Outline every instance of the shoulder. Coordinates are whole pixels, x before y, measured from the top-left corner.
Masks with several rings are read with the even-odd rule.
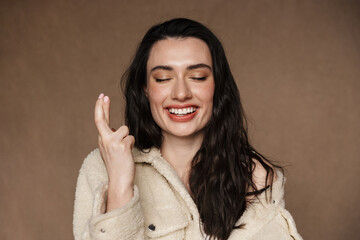
[[[106,167],[102,159],[99,149],[96,148],[87,155],[84,160],[80,170],[80,175],[84,175],[88,177],[86,178],[93,179],[97,179],[106,180],[107,178],[107,174]]]
[[[99,168],[104,167],[104,165],[103,161],[101,157],[100,151],[97,147],[96,149],[92,150],[85,158],[82,165],[81,169],[84,170],[90,170],[94,168]]]
[[[257,189],[260,190],[267,187],[271,183],[276,181],[278,176],[274,168],[269,162],[265,162],[265,160],[262,165],[262,163],[258,160],[254,158],[251,160],[254,162],[254,166],[252,174],[253,181]],[[263,164],[266,165],[270,168],[269,174],[267,170],[266,170]]]
[[[256,196],[251,194],[251,192],[255,192],[255,189],[249,187],[249,195],[247,198],[249,201],[249,203],[253,203],[259,201],[263,204],[267,204],[271,203],[271,205],[284,205],[284,198],[283,200],[284,192],[284,186],[286,180],[284,176],[283,169],[277,167],[266,161],[263,162],[263,164],[258,160],[253,158],[254,165],[252,175],[253,182],[256,186],[256,190],[260,191],[265,189],[266,190]],[[269,172],[265,169],[269,167],[270,171]]]

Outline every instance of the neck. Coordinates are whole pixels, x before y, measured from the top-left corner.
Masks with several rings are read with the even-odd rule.
[[[183,137],[179,137],[167,134],[163,132],[164,140],[161,147],[161,152],[163,157],[174,169],[189,191],[189,176],[191,168],[191,162],[196,153],[200,149],[203,139],[203,133],[199,133],[194,136]]]

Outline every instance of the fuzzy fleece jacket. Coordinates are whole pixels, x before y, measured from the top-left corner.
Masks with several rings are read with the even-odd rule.
[[[98,149],[91,152],[86,158],[80,170],[76,189],[73,222],[73,229],[75,240],[135,240],[156,239],[160,240],[205,239],[202,229],[199,213],[195,204],[184,185],[174,170],[167,161],[163,159],[158,149],[152,148],[148,154],[135,149],[133,151],[136,167],[134,194],[133,198],[122,208],[105,213],[106,205],[108,176],[105,166]],[[294,220],[288,211],[284,209],[284,178],[278,170],[278,176],[272,187],[272,198],[270,202],[266,201],[265,192],[260,195],[258,200],[250,205],[236,224],[247,224],[241,229],[234,229],[228,240],[295,240],[303,240],[297,231]]]

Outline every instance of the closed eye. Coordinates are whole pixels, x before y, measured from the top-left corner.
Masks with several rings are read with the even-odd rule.
[[[163,79],[155,78],[156,82],[163,82],[171,79],[172,78],[167,78]]]
[[[197,77],[193,77],[190,79],[199,80],[205,80],[208,78],[206,77],[201,77],[195,78]]]

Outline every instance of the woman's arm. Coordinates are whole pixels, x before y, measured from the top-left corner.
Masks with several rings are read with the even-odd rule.
[[[73,228],[75,240],[114,239],[145,239],[144,232],[144,221],[139,199],[139,194],[136,185],[134,188],[134,195],[125,205],[120,208],[111,211],[105,212],[106,207],[108,187],[106,170],[101,158],[99,151],[95,150],[86,158],[80,170],[76,188],[73,224]]]
[[[94,152],[86,158],[80,172],[76,192],[76,196],[74,214],[74,234],[76,240],[105,239],[144,239],[143,232],[143,216],[141,210],[137,188],[134,185],[135,165],[132,153],[132,148],[135,140],[133,136],[129,135],[129,130],[125,125],[116,130],[110,128],[110,98],[101,93],[95,105],[95,123],[99,133],[98,137],[99,151]]]
[[[110,98],[101,93],[95,105],[95,123],[99,133],[98,138],[98,142],[101,155],[106,167],[109,178],[108,199],[107,212],[124,206],[133,196],[133,190],[135,170],[134,157],[133,159],[132,150],[135,140],[133,136],[129,135],[129,130],[127,126],[122,126],[117,130],[112,130],[110,127]]]

